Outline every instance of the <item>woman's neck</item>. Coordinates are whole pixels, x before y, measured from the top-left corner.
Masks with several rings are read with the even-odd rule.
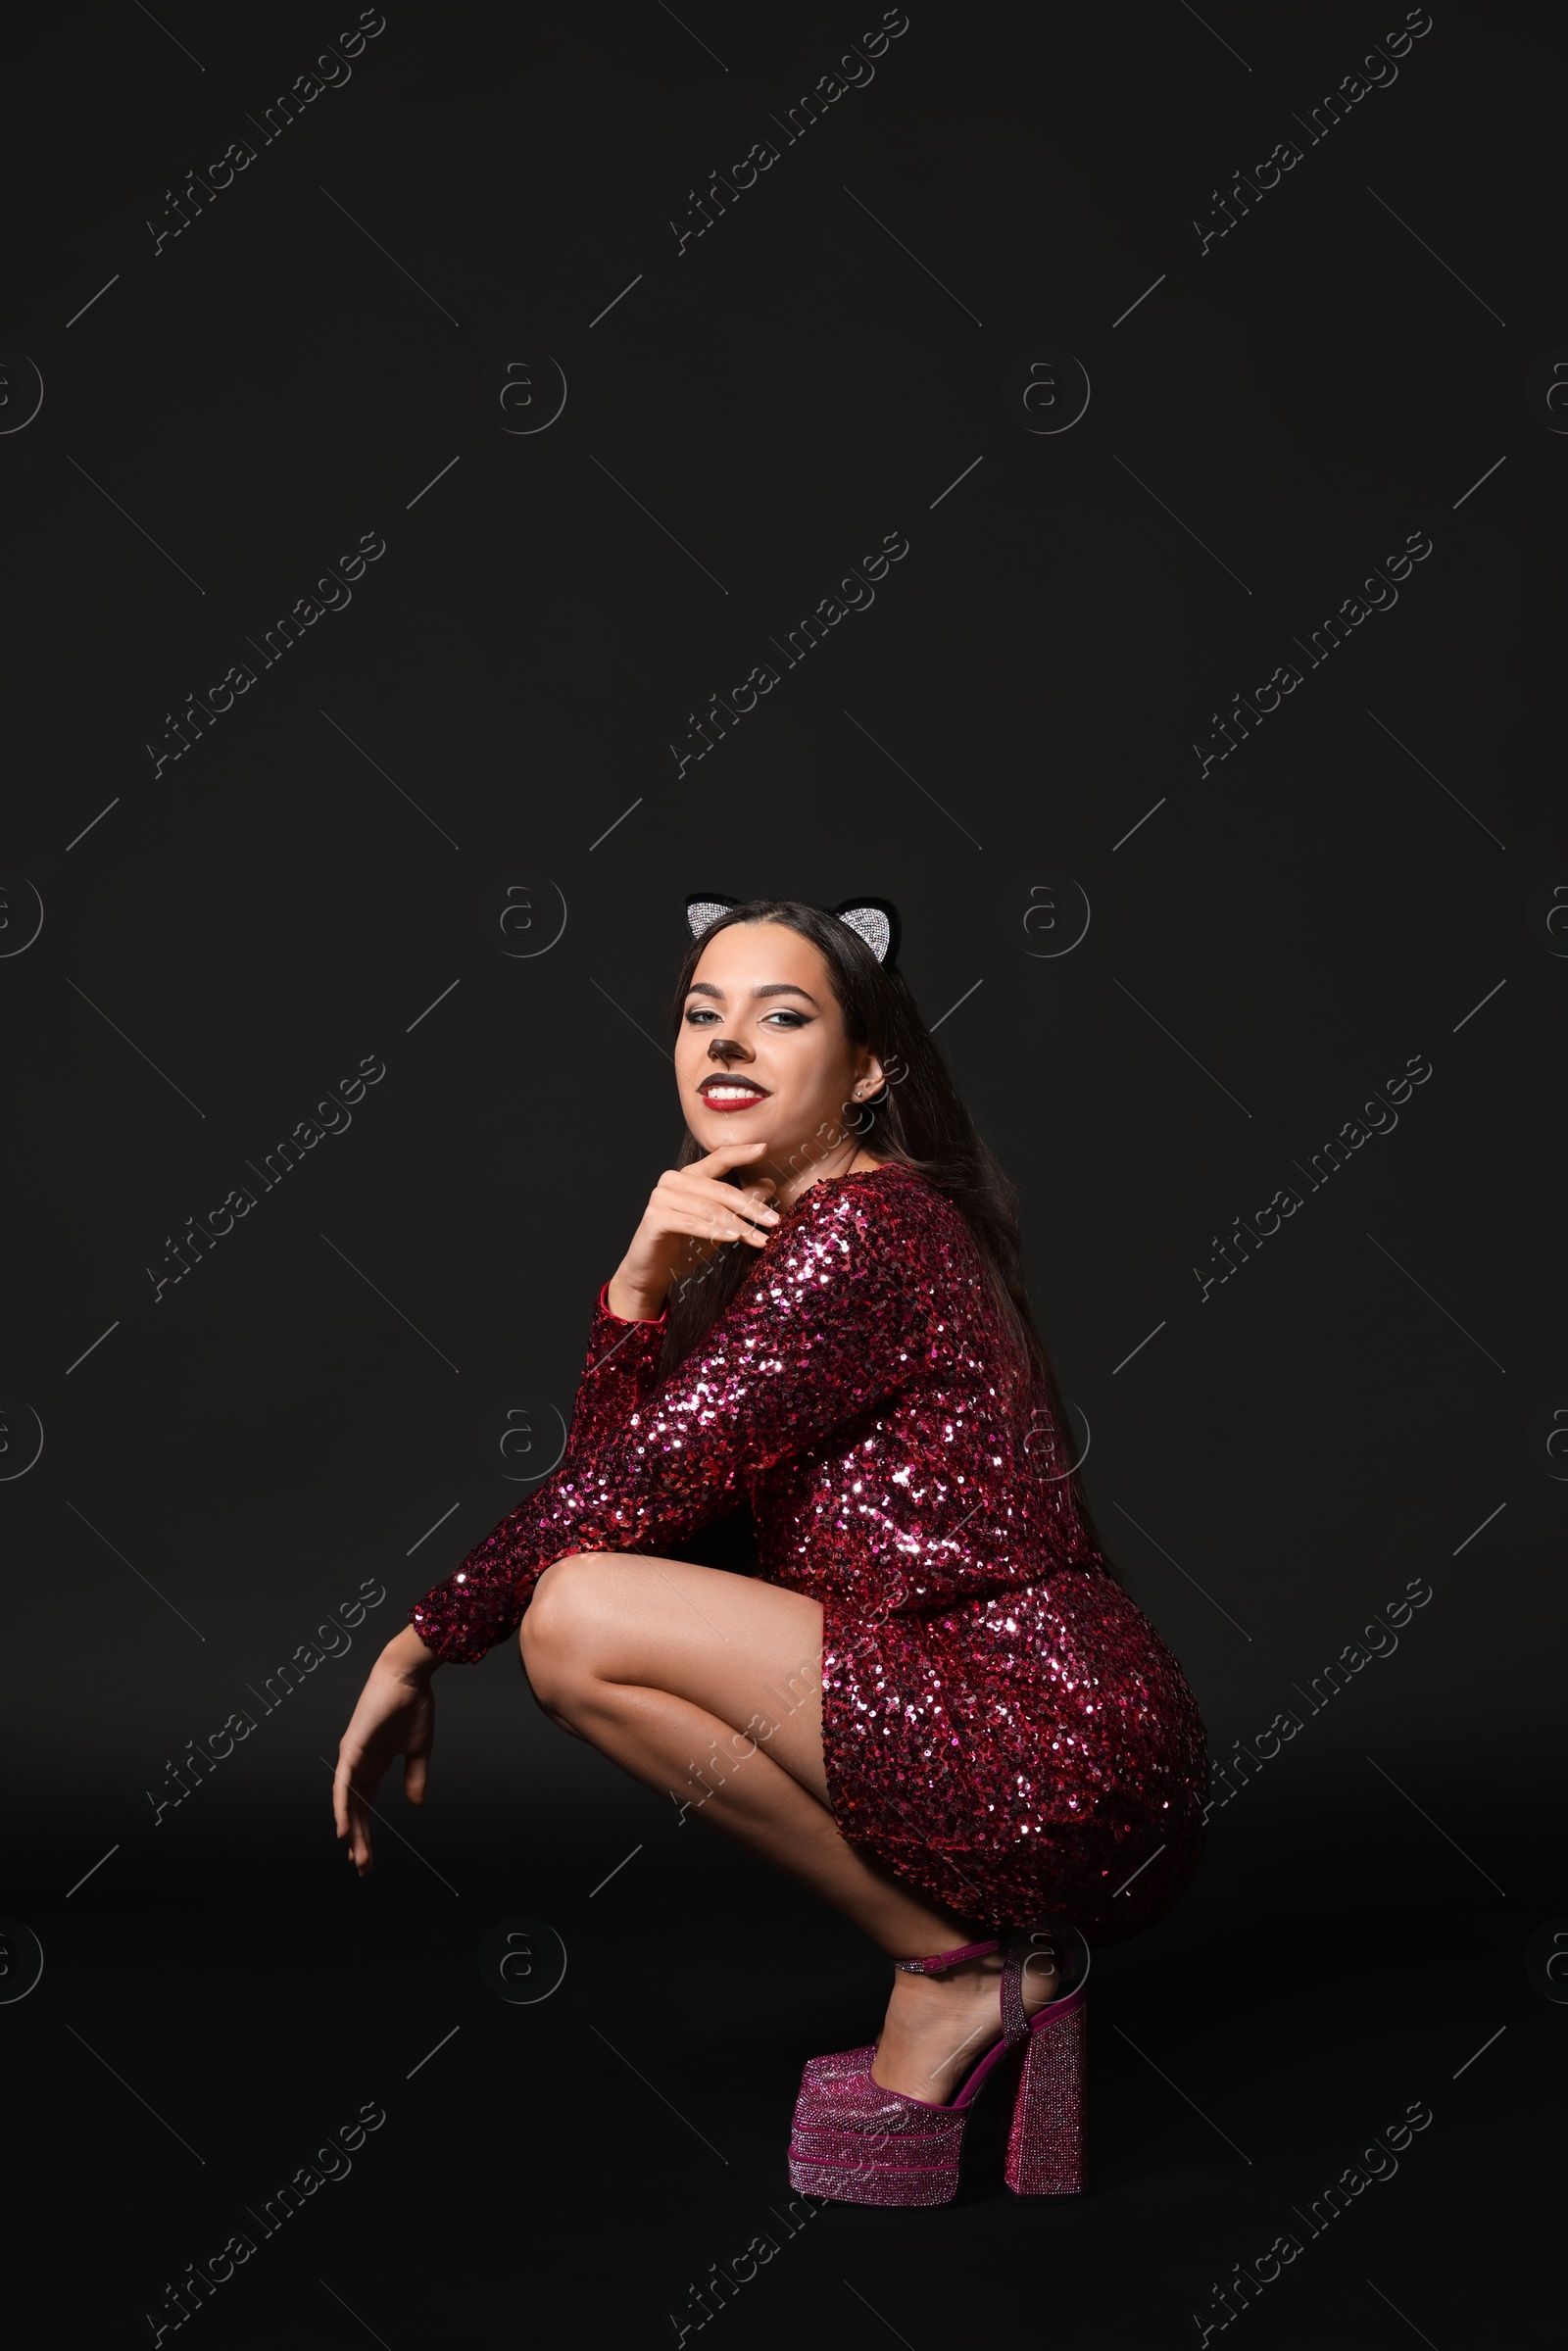
[[[877,1169],[884,1162],[858,1146],[852,1150],[846,1145],[810,1162],[803,1169],[790,1172],[778,1179],[776,1198],[780,1208],[790,1208],[809,1189],[823,1179]]]

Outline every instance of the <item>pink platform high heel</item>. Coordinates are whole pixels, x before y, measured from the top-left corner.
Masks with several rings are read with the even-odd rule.
[[[885,2206],[924,2206],[948,2203],[956,2194],[965,2130],[979,2094],[989,2083],[1015,2084],[1004,2174],[1008,2188],[1020,2197],[1077,2193],[1084,2186],[1083,2121],[1086,1990],[1082,1984],[1029,2017],[1024,2012],[1020,1987],[1031,1945],[1026,1932],[1008,1934],[1001,1988],[1003,2033],[947,2105],[921,2100],[878,2083],[871,2073],[874,2047],[808,2061],[796,2106],[788,2162],[792,2188],[823,2198]],[[992,1939],[925,1958],[894,1963],[905,1972],[936,1974],[1000,1948]]]

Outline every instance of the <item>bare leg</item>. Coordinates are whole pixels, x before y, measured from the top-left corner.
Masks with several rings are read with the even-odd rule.
[[[673,1792],[714,1827],[797,1878],[854,1921],[894,1957],[920,1956],[984,1938],[985,1927],[937,1905],[841,1837],[828,1807],[821,1734],[821,1609],[815,1601],[757,1578],[632,1554],[582,1554],[555,1563],[540,1579],[521,1626],[520,1651],[534,1692],[545,1711],[650,1786]],[[972,1962],[943,1980],[898,1974],[876,2063],[877,2080],[920,2098],[943,2101],[999,2031],[999,1959]],[[1026,2007],[1053,1995],[1052,1983],[1026,1984]]]

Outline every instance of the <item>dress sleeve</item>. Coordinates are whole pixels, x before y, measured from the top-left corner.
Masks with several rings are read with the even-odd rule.
[[[450,1577],[415,1605],[408,1618],[424,1642],[449,1662],[473,1662],[519,1625],[538,1576],[555,1560],[579,1551],[655,1552],[734,1507],[748,1478],[809,1447],[828,1433],[896,1396],[920,1367],[927,1294],[910,1276],[897,1186],[881,1199],[868,1187],[840,1182],[810,1187],[773,1235],[730,1306],[670,1378],[620,1419],[595,1407],[561,1468],[497,1525]]]
[[[667,1317],[663,1314],[651,1321],[625,1322],[608,1308],[608,1283],[600,1292],[593,1314],[583,1375],[578,1390],[563,1458],[569,1461],[593,1446],[600,1435],[618,1424],[651,1396],[659,1381],[660,1361]]]

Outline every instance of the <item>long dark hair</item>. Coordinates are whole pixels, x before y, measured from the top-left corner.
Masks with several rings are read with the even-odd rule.
[[[981,1134],[956,1089],[901,973],[880,963],[858,933],[837,916],[798,901],[754,900],[730,907],[693,942],[682,963],[671,1009],[671,1037],[678,1037],[694,971],[707,945],[721,930],[739,923],[777,923],[808,939],[824,958],[849,1038],[874,1052],[889,1079],[873,1101],[846,1103],[833,1142],[856,1135],[867,1154],[915,1168],[959,1210],[976,1244],[1005,1337],[1036,1408],[1043,1403],[1069,1452],[1073,1436],[1049,1352],[1035,1321],[1023,1273],[1016,1192]],[[661,1367],[665,1377],[697,1347],[732,1299],[756,1260],[749,1245],[726,1246],[671,1286]],[[1089,1542],[1106,1556],[1076,1467],[1058,1474],[1069,1488]],[[676,1163],[687,1166],[706,1153],[688,1129]]]

